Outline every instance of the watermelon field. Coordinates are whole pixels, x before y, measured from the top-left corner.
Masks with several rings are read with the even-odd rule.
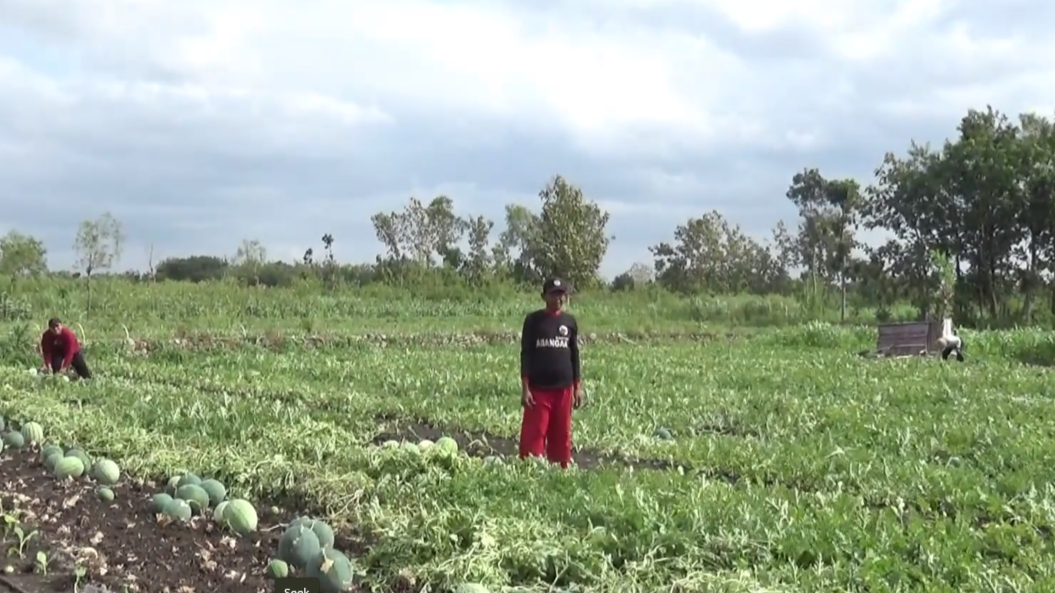
[[[32,344],[48,315],[62,305],[58,291],[28,303],[37,319],[0,323],[8,340],[0,373],[0,406],[8,434],[38,423],[42,435],[0,454],[6,579],[35,577],[67,585],[94,582],[117,591],[269,591],[286,532],[296,517],[310,517],[333,528],[332,543],[308,551],[321,558],[334,551],[349,562],[336,590],[494,592],[892,592],[1055,591],[1055,369],[1055,342],[1046,331],[962,332],[968,346],[966,364],[919,358],[876,360],[857,355],[874,344],[874,329],[805,321],[788,303],[712,304],[644,303],[631,297],[578,297],[572,307],[588,339],[583,349],[588,404],[575,415],[576,467],[565,471],[514,459],[519,422],[517,331],[533,300],[374,298],[199,286],[155,286],[103,292],[100,312],[80,320],[61,312],[85,343],[94,381],[41,380],[30,373]],[[228,511],[215,512],[218,499],[186,497],[194,512],[185,520],[156,506],[155,496],[189,473],[225,486]],[[735,317],[723,324],[698,312],[703,307],[748,310],[783,321],[767,328]],[[89,455],[81,477],[58,473],[72,446]],[[109,479],[96,467],[104,457],[121,468],[108,499],[97,492]],[[253,522],[229,511],[240,498],[253,507]],[[320,569],[288,563],[293,576]],[[11,528],[38,533],[26,544]],[[49,444],[63,453],[46,465]]]

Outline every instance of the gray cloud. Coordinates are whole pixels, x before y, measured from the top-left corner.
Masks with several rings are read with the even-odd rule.
[[[335,234],[340,258],[367,260],[380,250],[368,221],[372,213],[400,208],[408,196],[450,195],[462,212],[499,218],[506,202],[530,203],[551,175],[561,173],[611,209],[614,243],[604,270],[611,274],[648,257],[647,246],[670,238],[676,224],[714,208],[754,234],[766,235],[777,220],[795,214],[783,196],[792,175],[806,166],[868,182],[886,150],[902,152],[912,138],[940,143],[968,107],[983,107],[987,100],[1010,112],[1047,100],[1037,74],[1045,74],[1052,46],[1027,24],[979,2],[959,2],[911,25],[894,26],[885,15],[903,5],[887,1],[865,4],[851,20],[861,26],[882,25],[889,38],[862,56],[846,53],[869,40],[811,22],[808,13],[764,30],[747,31],[717,5],[683,1],[644,8],[628,3],[465,4],[466,15],[504,5],[516,18],[524,47],[480,48],[484,52],[540,52],[550,47],[543,25],[558,16],[575,25],[585,44],[623,39],[668,69],[669,96],[650,79],[639,90],[690,105],[697,121],[646,120],[631,114],[632,98],[613,93],[611,114],[594,127],[580,127],[559,89],[505,88],[535,73],[524,58],[485,81],[483,63],[442,76],[426,68],[409,47],[386,39],[334,41],[336,32],[319,28],[320,49],[287,46],[263,33],[230,37],[226,53],[212,54],[222,24],[198,8],[213,6],[228,17],[247,7],[282,23],[279,4],[135,2],[101,11],[89,3],[0,0],[0,212],[0,223],[39,235],[49,246],[54,266],[72,263],[70,248],[78,222],[110,210],[123,221],[132,240],[124,264],[143,265],[146,245],[156,243],[162,255],[233,252],[242,238],[259,238],[278,256],[293,258],[326,232]],[[953,37],[959,26],[980,43],[1019,34],[1016,42],[980,49]],[[338,48],[348,57],[347,73],[321,57]],[[348,17],[375,18],[364,3],[351,2]],[[627,65],[627,76],[646,76],[644,66]],[[624,84],[607,77],[596,84]]]

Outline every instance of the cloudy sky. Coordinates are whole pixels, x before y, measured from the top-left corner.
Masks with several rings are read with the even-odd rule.
[[[647,257],[647,246],[666,239],[687,218],[715,208],[750,232],[765,235],[777,220],[795,215],[783,194],[794,172],[813,165],[829,176],[854,176],[866,182],[885,151],[904,151],[910,139],[942,140],[970,106],[1055,113],[1055,44],[1045,27],[1055,21],[1055,4],[1038,0],[857,0],[530,0],[0,0],[0,233],[14,227],[45,239],[53,267],[69,267],[77,222],[110,211],[124,223],[130,241],[121,268],[143,266],[150,243],[161,257],[197,253],[232,254],[242,238],[260,239],[273,255],[291,260],[332,232],[340,259],[367,260],[380,250],[368,218],[377,211],[398,209],[409,196],[450,195],[462,213],[500,217],[505,202],[537,203],[537,192],[553,174],[563,174],[612,213],[613,244],[604,270],[611,274]]]

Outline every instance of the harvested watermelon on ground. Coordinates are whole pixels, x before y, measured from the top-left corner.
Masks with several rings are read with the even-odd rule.
[[[455,455],[458,453],[459,449],[457,442],[451,437],[441,437],[436,443],[436,449],[441,452],[450,455]]]
[[[60,480],[78,478],[84,474],[85,470],[85,466],[79,457],[73,456],[66,456],[56,461],[53,472],[56,478]]]
[[[63,448],[53,444],[47,444],[42,447],[40,453],[40,458],[42,462],[46,461],[48,457],[54,454],[58,454],[64,456]]]
[[[24,446],[25,440],[22,434],[16,431],[9,431],[2,436],[2,440],[6,446],[12,449],[20,449]]]
[[[176,489],[188,484],[192,485],[196,485],[200,486],[202,481],[197,475],[188,472],[179,477],[176,481],[175,486]]]
[[[170,522],[186,522],[190,520],[193,514],[191,507],[186,500],[176,499],[171,499],[165,506],[162,511],[162,516]]]
[[[70,449],[65,453],[66,457],[76,457],[80,459],[85,469],[92,467],[92,461],[88,454],[82,450],[76,447]]]
[[[279,559],[272,559],[269,563],[267,569],[268,577],[273,579],[286,578],[289,574],[289,568],[286,562]]]
[[[158,514],[163,513],[166,506],[169,503],[174,499],[168,493],[160,493],[153,495],[148,504],[149,511],[153,514]]]
[[[200,487],[208,494],[209,500],[209,506],[215,507],[226,499],[227,493],[225,486],[215,479],[206,479],[200,483]]]
[[[307,517],[300,517],[291,522],[290,526],[301,526],[306,527],[312,530],[318,538],[322,548],[329,548],[333,546],[335,539],[333,529],[326,523],[320,520]]]
[[[252,504],[245,500],[241,499],[231,499],[228,503],[224,511],[223,517],[227,527],[236,534],[243,536],[255,531],[258,525],[258,517],[255,508]]]
[[[28,422],[23,425],[20,432],[26,445],[38,445],[43,443],[44,437],[43,428],[39,423],[33,422]]]
[[[108,486],[116,484],[120,477],[120,470],[118,466],[114,461],[105,458],[101,458],[93,465],[90,473],[91,477],[104,486]]]
[[[213,513],[213,521],[218,524],[222,526],[226,527],[226,521],[224,515],[226,508],[230,501],[223,501],[214,508]]]
[[[174,476],[169,479],[166,485],[164,492],[170,496],[175,496],[176,489],[179,482],[182,476]]]
[[[352,586],[354,577],[354,567],[352,563],[342,552],[330,549],[324,551],[313,561],[309,564],[306,570],[306,576],[320,579],[320,593],[344,593]]]
[[[58,452],[52,452],[45,458],[43,463],[46,469],[53,472],[56,464],[61,460],[65,458],[65,455],[60,451]]]
[[[320,540],[312,529],[304,524],[289,526],[279,539],[278,554],[279,558],[295,568],[305,568],[320,555],[323,550]]]
[[[109,487],[101,486],[96,489],[96,495],[98,499],[102,502],[106,503],[113,502],[115,498],[115,493]]]

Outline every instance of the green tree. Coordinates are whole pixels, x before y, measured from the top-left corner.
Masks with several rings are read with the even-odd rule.
[[[581,190],[558,175],[539,194],[542,205],[537,224],[528,236],[527,250],[537,272],[542,276],[561,276],[577,287],[597,286],[599,282],[599,270],[612,238],[605,232],[610,215],[584,196]]]
[[[468,238],[468,252],[463,264],[462,271],[467,280],[474,285],[483,283],[492,274],[493,258],[489,246],[491,232],[494,226],[494,222],[482,216],[470,217],[466,222]]]
[[[732,224],[716,211],[712,211],[701,217],[692,219],[675,229],[673,243],[661,243],[649,248],[654,257],[657,282],[671,290],[686,293],[704,292],[715,293],[764,292],[772,290],[776,282],[787,273],[779,268],[779,262],[769,248],[746,234],[738,225]]]
[[[15,278],[40,275],[47,272],[47,251],[42,241],[36,238],[12,229],[2,237],[0,237],[0,275]]]
[[[1018,222],[1022,204],[1021,146],[1018,127],[1004,115],[990,107],[985,111],[972,110],[960,121],[958,139],[946,142],[943,154],[944,167],[939,174],[945,194],[951,196],[955,204],[954,215],[960,218],[960,243],[955,251],[969,267],[968,283],[991,318],[1006,318],[1009,314],[1001,296],[1010,294],[1018,269],[1013,257],[1016,248],[1025,238],[1024,228]],[[942,255],[950,255],[950,250],[942,250]]]
[[[87,292],[87,311],[90,315],[92,304],[92,291],[91,280],[94,273],[111,270],[120,260],[126,238],[121,223],[111,213],[107,212],[95,220],[81,221],[73,247],[78,256],[77,267],[85,273]]]
[[[1033,320],[1034,301],[1044,281],[1043,276],[1055,272],[1055,199],[1055,127],[1050,119],[1031,114],[1022,114],[1018,120],[1021,130],[1019,164],[1019,176],[1022,180],[1022,191],[1015,195],[1020,200],[1017,205],[1018,225],[1022,227],[1026,235],[1025,245],[1020,248],[1020,257],[1025,261],[1022,282],[1024,296],[1023,313],[1026,323]],[[1055,297],[1051,301],[1055,306]]]
[[[253,239],[243,239],[236,251],[233,262],[242,276],[242,281],[252,284],[260,284],[262,271],[267,263],[267,250],[259,240]]]
[[[532,250],[533,238],[538,233],[539,216],[523,205],[509,203],[505,208],[505,227],[492,250],[494,264],[497,270],[516,282],[533,283],[540,281],[541,273],[537,269]]]
[[[183,281],[196,283],[219,280],[223,278],[228,268],[228,263],[224,258],[208,255],[195,255],[187,257],[178,257],[166,258],[159,263],[156,269],[156,276],[158,280]]]

